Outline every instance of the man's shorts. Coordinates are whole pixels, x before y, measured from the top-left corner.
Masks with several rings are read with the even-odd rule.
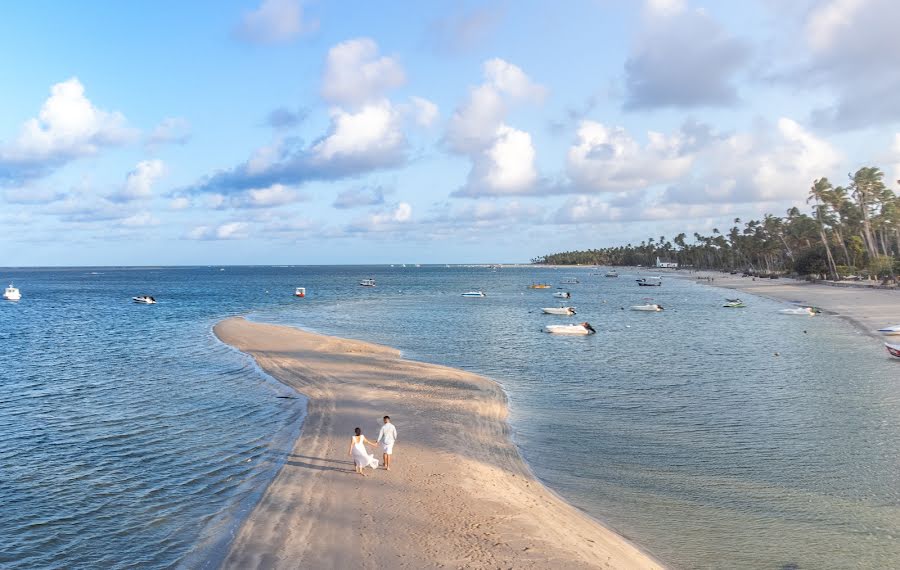
[[[385,442],[382,442],[381,445],[382,451],[384,454],[391,455],[394,444],[392,443],[389,444]]]

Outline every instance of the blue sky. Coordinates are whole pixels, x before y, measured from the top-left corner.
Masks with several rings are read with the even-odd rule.
[[[894,181],[900,176],[900,48],[892,28],[900,8],[891,0],[758,0],[744,3],[689,0],[437,3],[238,0],[212,3],[150,2],[6,3],[0,10],[0,266],[95,264],[429,263],[521,261],[552,251],[615,245],[657,236],[727,227],[735,216],[745,219],[803,204],[811,181],[821,175],[843,184],[847,171],[875,163]]]

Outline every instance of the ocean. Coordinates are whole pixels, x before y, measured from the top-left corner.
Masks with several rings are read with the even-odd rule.
[[[636,287],[634,271],[613,279],[592,268],[397,267],[243,267],[0,269],[0,280],[13,281],[22,291],[22,301],[0,303],[0,544],[0,566],[14,568],[134,568],[215,567],[233,531],[274,476],[303,421],[304,401],[257,369],[249,359],[216,341],[210,327],[230,314],[389,345],[411,358],[476,371],[500,381],[511,400],[510,422],[522,453],[538,478],[569,501],[626,536],[673,568],[900,568],[900,383],[900,369],[876,342],[835,316],[795,317],[776,314],[783,303],[743,295],[747,309],[724,309],[721,302],[737,293],[667,276],[662,287]],[[599,333],[588,337],[557,337],[540,332],[545,324],[589,321]],[[559,286],[571,291],[576,317],[542,315],[539,308],[561,304],[550,296]],[[662,313],[634,313],[628,306],[648,302],[664,305]],[[135,305],[131,296],[154,294],[157,305]],[[486,298],[461,298],[462,291],[484,289]],[[552,283],[551,290],[526,289],[533,280]],[[376,278],[376,288],[359,287],[360,278]],[[308,288],[305,300],[291,296],[297,286]],[[562,279],[578,277],[580,284],[562,285]]]

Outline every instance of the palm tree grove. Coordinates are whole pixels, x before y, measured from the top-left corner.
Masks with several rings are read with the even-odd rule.
[[[564,265],[607,265],[620,266],[654,265],[657,258],[677,262],[680,267],[734,271],[763,276],[795,275],[829,279],[876,278],[893,281],[900,272],[900,199],[884,182],[884,174],[878,167],[864,167],[849,175],[848,186],[835,186],[826,178],[817,179],[812,183],[807,201],[812,206],[809,215],[792,206],[783,218],[767,213],[762,220],[750,220],[743,224],[740,218],[734,218],[734,226],[724,233],[715,227],[708,237],[694,232],[692,242],[684,232],[669,240],[663,236],[649,238],[639,244],[550,254],[531,260],[537,264]]]

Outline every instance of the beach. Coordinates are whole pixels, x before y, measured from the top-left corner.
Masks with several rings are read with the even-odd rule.
[[[282,468],[235,537],[223,568],[590,568],[659,569],[661,565],[624,538],[560,499],[534,478],[510,439],[506,396],[497,382],[462,370],[402,359],[397,349],[311,333],[288,327],[255,323],[235,317],[215,325],[217,338],[252,357],[264,371],[309,398],[302,431]],[[367,478],[356,475],[347,451],[355,426],[374,441],[385,414],[392,416],[399,433],[391,472],[366,470]]]
[[[843,318],[854,325],[862,332],[875,338],[884,339],[876,330],[884,327],[900,324],[900,290],[892,289],[883,289],[854,285],[832,285],[799,281],[784,278],[772,279],[752,278],[713,272],[698,272],[687,274],[667,272],[674,276],[692,279],[700,284],[736,290],[781,301],[819,308],[827,313]],[[705,281],[708,276],[713,281]]]

